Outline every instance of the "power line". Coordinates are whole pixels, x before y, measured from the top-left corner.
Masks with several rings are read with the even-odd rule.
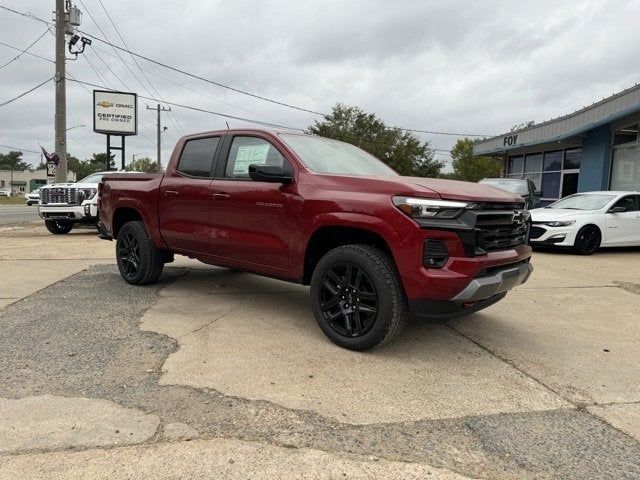
[[[39,151],[36,151],[13,146],[0,144],[0,148],[1,147],[7,148],[13,151],[19,151],[23,152],[34,153],[39,154],[43,152]]]
[[[19,15],[24,17],[44,23],[48,25],[51,25],[51,23],[44,20],[34,15],[29,12],[20,12],[18,11],[2,5],[0,5],[0,9],[4,9],[5,10]]]
[[[47,61],[51,63],[55,63],[54,60],[33,53],[25,50],[24,54],[37,58]],[[5,43],[0,41],[0,45],[19,51],[22,51],[22,49],[18,47]]]
[[[51,77],[19,95],[9,100],[0,103],[0,107],[6,106],[7,105],[25,96],[46,84],[47,83],[53,80],[54,77]]]
[[[268,122],[252,119],[231,115],[223,113],[186,105],[168,101],[163,102],[159,99],[142,95],[137,95],[141,98],[152,101],[164,103],[168,105],[186,109],[215,115],[223,117],[257,124],[290,130],[299,131],[303,132],[304,129]],[[104,88],[111,90],[106,87],[75,79],[70,79],[68,80],[91,86],[97,88]]]
[[[309,109],[297,106],[249,92],[202,77],[158,61],[113,44],[107,40],[98,37],[93,34],[87,32],[81,31],[84,35],[87,35],[98,41],[109,45],[113,48],[120,50],[147,61],[182,74],[235,92],[265,101],[289,108],[317,115],[326,116],[326,114]]]
[[[114,44],[105,39],[107,37],[97,24],[84,4],[81,0],[79,0],[105,38],[101,38],[91,33],[78,30],[79,32],[107,45],[111,46],[114,50],[118,50],[129,53],[131,55],[147,61],[182,74],[232,91],[268,102],[289,108],[326,117],[328,114],[297,106],[252,93],[202,77],[145,56]],[[438,131],[422,129],[415,129],[393,126],[391,128],[396,128],[401,130],[410,132],[437,135],[472,137],[487,137],[491,134],[476,134]],[[0,7],[11,12],[48,24],[45,20],[39,18],[29,13],[23,13],[0,5]],[[130,72],[149,94],[150,93],[144,85],[133,73],[128,64],[118,55]]]
[[[129,65],[122,57],[116,48],[123,49],[110,42],[106,41],[104,42],[107,43],[112,47],[117,56],[127,69],[133,78],[151,95],[152,95],[148,88],[143,84],[133,71]],[[107,34],[104,31],[100,26],[95,18],[90,11],[86,6],[82,0],[78,0],[95,25],[105,38],[108,38]],[[125,87],[129,91],[133,91],[123,80],[119,78],[103,59],[102,61],[109,70]],[[176,141],[170,137],[174,142]]]
[[[128,50],[130,50],[123,36],[108,11],[103,4],[102,0],[98,0],[99,3],[124,46]],[[130,54],[131,57],[138,68],[144,77],[155,94],[161,99],[163,98],[141,67],[136,57]],[[170,110],[169,113],[169,118],[172,122],[178,133],[184,135],[184,130],[180,124],[175,116],[174,112]]]
[[[0,64],[0,69],[2,69],[18,59],[24,54],[28,52],[36,43],[46,35],[46,33],[50,31],[49,27],[47,27],[47,29],[30,44],[24,49],[21,50],[20,53],[8,61],[1,65]]]

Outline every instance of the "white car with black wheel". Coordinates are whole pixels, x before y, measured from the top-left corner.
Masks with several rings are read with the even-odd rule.
[[[601,247],[613,247],[640,246],[640,192],[604,191],[573,194],[546,207],[531,210],[530,244],[534,247],[550,246],[559,247],[571,247],[576,254],[590,255]]]

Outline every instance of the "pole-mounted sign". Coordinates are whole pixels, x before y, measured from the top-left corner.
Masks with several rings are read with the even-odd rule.
[[[93,90],[93,129],[95,133],[107,134],[107,171],[110,167],[111,150],[120,150],[122,157],[122,169],[125,169],[125,137],[131,135],[137,135],[137,131],[138,127],[137,122],[137,94],[133,93],[98,90]],[[111,146],[111,136],[121,136],[121,147]]]

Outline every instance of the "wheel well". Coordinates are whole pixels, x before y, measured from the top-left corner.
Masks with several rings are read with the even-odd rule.
[[[597,229],[600,234],[602,239],[602,230],[598,225],[591,223],[589,224],[585,224],[585,225],[581,227],[579,231],[586,228],[591,227]]]
[[[142,221],[142,217],[138,211],[132,208],[123,208],[125,207],[116,209],[113,216],[112,227],[112,234],[114,238],[116,238],[120,229],[127,223],[131,221]]]
[[[309,240],[305,253],[303,284],[308,285],[315,267],[321,258],[329,251],[340,246],[354,244],[361,244],[373,246],[389,254],[390,257],[393,261],[393,256],[391,250],[385,240],[378,234],[366,229],[337,226],[329,226],[327,227],[322,227],[315,231]]]

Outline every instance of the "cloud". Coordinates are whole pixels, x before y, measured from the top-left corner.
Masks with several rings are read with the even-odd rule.
[[[305,1],[205,1],[175,2],[102,0],[130,48],[142,54],[215,81],[325,113],[337,102],[355,105],[378,115],[390,124],[428,130],[498,134],[525,120],[541,121],[570,112],[638,82],[634,69],[640,32],[629,19],[634,18],[637,4],[608,1],[590,2],[523,1],[518,3],[493,0],[480,2],[351,0]],[[121,52],[128,69],[110,47],[96,41],[77,61],[68,62],[68,71],[79,79],[135,91],[144,96],[155,96],[154,87],[165,100],[231,114],[305,128],[318,117],[234,93],[139,60],[153,84],[151,88],[130,56]],[[0,111],[0,143],[34,149],[38,142],[52,148],[54,85],[50,84]],[[105,137],[91,132],[91,96],[80,85],[68,82],[68,126],[87,124],[68,133],[69,151],[82,159],[105,149]],[[0,70],[1,102],[53,75],[53,64],[27,55]],[[163,149],[164,160],[169,157],[174,142],[181,134],[227,127],[223,118],[173,107],[172,117],[163,115],[163,124],[169,127]],[[42,32],[43,24],[0,10],[0,41],[24,48]],[[146,153],[155,157],[155,116],[144,108],[157,102],[140,99],[141,135],[127,140],[127,154]],[[92,14],[111,42],[121,42],[97,0],[83,0],[89,11],[84,11],[82,30],[102,36],[88,14]],[[22,0],[18,8],[49,20],[51,4],[32,0]],[[31,51],[53,59],[54,39],[48,34]],[[421,135],[437,148],[449,149],[456,137]],[[0,65],[18,53],[0,45]],[[231,127],[247,125],[241,121],[229,120]],[[154,94],[148,95],[140,81]],[[36,162],[37,154],[27,158]]]

